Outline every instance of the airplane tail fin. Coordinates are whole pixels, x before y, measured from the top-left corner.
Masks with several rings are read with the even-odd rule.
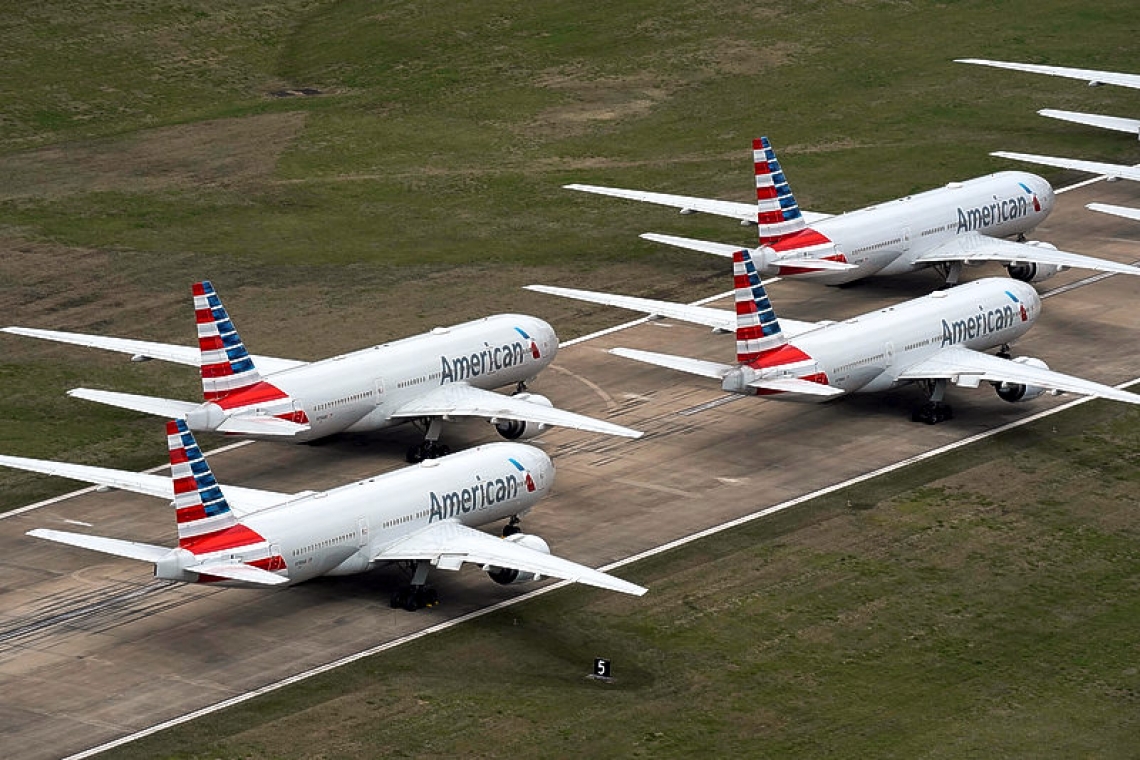
[[[210,468],[185,421],[179,419],[168,421],[166,427],[178,534],[180,547],[192,550],[208,538],[238,527],[239,523],[224,496]]]
[[[261,377],[246,349],[234,325],[210,281],[203,281],[194,284],[192,288],[201,359],[200,366],[204,399],[208,401],[214,401],[255,386],[261,381]]]
[[[753,148],[757,201],[757,215],[759,243],[765,246],[801,231],[807,227],[798,205],[767,137],[762,137],[753,141]]]
[[[733,256],[736,316],[737,361],[741,364],[751,362],[764,353],[783,346],[787,342],[750,255],[747,250],[738,250]]]

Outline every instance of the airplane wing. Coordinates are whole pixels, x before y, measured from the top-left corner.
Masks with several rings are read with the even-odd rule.
[[[1042,109],[1037,112],[1043,116],[1083,125],[1123,132],[1135,135],[1140,134],[1140,120],[1129,118],[1108,116],[1096,114],[1050,109]]]
[[[1029,262],[1125,274],[1140,275],[1140,267],[1057,250],[1051,246],[1037,245],[989,237],[976,233],[969,233],[949,240],[915,259],[916,263],[930,264],[959,261],[968,263],[986,261],[1004,263]]]
[[[755,202],[745,203],[625,189],[579,184],[569,184],[563,188],[678,208],[684,214],[699,212],[736,219],[743,223],[755,225],[757,221],[757,207]],[[809,225],[832,215],[801,210],[801,214]]]
[[[1024,364],[959,346],[952,346],[943,349],[934,355],[906,368],[897,378],[901,380],[919,380],[946,379],[967,387],[976,387],[981,382],[1006,382],[1110,399],[1140,405],[1140,396],[1105,385],[1075,377],[1051,370]]]
[[[653,316],[659,316],[702,325],[727,332],[734,332],[736,328],[736,316],[734,311],[655,300],[590,291],[541,285],[524,286],[527,290],[641,312]],[[781,317],[778,322],[787,337],[793,337],[818,327],[816,323],[789,320]]]
[[[1099,212],[1109,214],[1140,221],[1140,209],[1116,205],[1097,203],[1086,204],[1086,208]]]
[[[129,354],[138,361],[154,359],[196,367],[200,365],[200,348],[137,340],[13,326],[0,328],[0,331],[18,335]],[[304,365],[302,361],[255,355],[250,355],[256,366],[267,375]]]
[[[513,420],[559,426],[606,434],[635,438],[642,437],[642,432],[579,414],[539,404],[515,397],[473,387],[465,383],[448,383],[427,391],[394,410],[390,416],[397,418],[410,418],[458,416]]]
[[[730,258],[742,247],[720,243],[654,233],[644,233],[638,237],[672,246]],[[790,255],[781,258],[765,259],[768,264],[774,266],[779,265],[809,270],[832,271],[842,271],[858,268],[853,264],[828,259],[812,258],[799,255]],[[754,249],[749,249],[754,258],[759,258]]]
[[[1140,75],[1076,68],[999,61],[969,58],[971,59],[955,59],[955,62],[982,65],[998,68],[1063,77],[1087,81],[1090,85],[1109,84],[1131,88],[1140,89]]]
[[[379,552],[373,559],[377,561],[398,561],[425,560],[442,569],[458,570],[462,563],[467,562],[479,565],[511,568],[526,572],[573,581],[623,593],[639,596],[646,592],[645,588],[577,563],[484,533],[451,520],[447,520],[430,525],[396,541]]]
[[[174,498],[173,485],[170,477],[147,473],[141,473],[91,466],[19,457],[0,455],[0,465],[22,470],[87,482],[97,485],[143,494],[170,501]],[[221,486],[222,492],[237,517],[282,503],[299,495],[233,486]]]
[[[1071,169],[1111,177],[1117,177],[1140,182],[1140,166],[1133,166],[1046,156],[1014,152],[998,151],[990,154],[994,156],[1055,167]]]

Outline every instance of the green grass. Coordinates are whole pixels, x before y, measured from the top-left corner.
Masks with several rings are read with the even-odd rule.
[[[695,757],[1131,757],[1134,751],[1140,683],[1134,631],[1139,612],[1140,532],[1135,525],[1140,414],[1100,402],[1049,420],[622,569],[622,576],[650,586],[650,594],[637,601],[582,588],[566,589],[118,749],[110,757],[563,757]],[[616,682],[607,686],[585,678],[596,655],[613,659]]]

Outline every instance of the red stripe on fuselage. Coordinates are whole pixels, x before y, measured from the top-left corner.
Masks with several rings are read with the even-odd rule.
[[[806,248],[830,244],[830,239],[813,229],[805,228],[794,233],[780,238],[776,241],[769,244],[770,248],[777,252],[786,252]]]
[[[210,400],[214,401],[220,407],[226,410],[265,403],[290,398],[287,394],[269,383],[262,381],[250,386],[235,390]]]
[[[798,348],[791,344],[785,344],[776,348],[763,352],[748,362],[749,366],[758,369],[770,368],[807,361],[813,361],[811,357]]]
[[[180,539],[180,547],[187,550],[196,555],[201,555],[262,543],[266,540],[254,531],[244,525],[239,524],[222,530],[197,536]]]

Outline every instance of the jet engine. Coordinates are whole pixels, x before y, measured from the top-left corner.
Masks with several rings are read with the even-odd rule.
[[[499,419],[494,423],[497,431],[502,437],[508,440],[526,440],[536,437],[547,429],[547,424],[518,420]],[[541,395],[524,392],[513,395],[514,398],[550,408],[554,407],[550,400]]]
[[[1034,262],[1015,262],[1007,265],[1007,272],[1012,278],[1029,283],[1035,283],[1044,281],[1066,269],[1064,266]],[[1024,244],[1038,248],[1052,250],[1057,250],[1055,246],[1042,241],[1029,241]]]
[[[1048,389],[1038,386],[1004,382],[995,385],[999,397],[1008,402],[1023,402],[1033,400],[1045,393]],[[1016,363],[1047,370],[1048,366],[1044,361],[1031,357],[1019,357],[1011,360]]]
[[[538,581],[542,579],[541,575],[534,573],[523,572],[513,568],[503,568],[492,566],[488,566],[484,568],[488,573],[489,577],[495,582],[502,585],[508,585]],[[550,551],[548,544],[541,538],[532,534],[517,533],[503,539],[542,553],[549,555]]]

